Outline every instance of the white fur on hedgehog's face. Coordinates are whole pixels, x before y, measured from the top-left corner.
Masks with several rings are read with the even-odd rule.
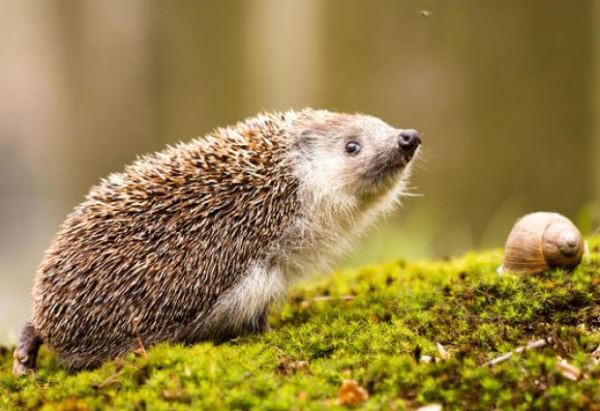
[[[343,197],[358,205],[362,202],[369,201],[399,186],[408,175],[411,161],[420,144],[420,139],[416,131],[396,129],[377,118],[364,115],[335,114],[320,121],[313,120],[299,129],[297,137],[301,161],[296,162],[300,172],[302,182],[319,197]]]

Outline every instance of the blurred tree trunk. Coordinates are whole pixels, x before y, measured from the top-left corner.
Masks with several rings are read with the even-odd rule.
[[[319,0],[287,1],[274,0],[250,0],[245,3],[244,44],[244,84],[246,88],[244,105],[250,113],[262,110],[285,110],[289,108],[299,108],[318,103],[320,95],[320,74],[322,70],[322,55],[320,46],[322,39],[321,9],[324,3]]]
[[[51,3],[32,0],[4,0],[0,17],[0,114],[0,342],[5,339],[7,329],[23,322],[29,315],[30,308],[29,299],[32,278],[36,267],[49,238],[56,229],[54,218],[62,203],[62,195],[68,188],[69,182],[62,179],[65,170],[64,137],[68,130],[67,87],[62,59],[64,50],[61,46],[57,12]]]
[[[543,3],[514,1],[490,3],[468,1],[453,3],[456,40],[455,56],[462,62],[466,78],[467,108],[465,143],[467,148],[465,160],[473,172],[444,187],[442,197],[451,200],[443,206],[449,217],[462,215],[466,226],[474,236],[476,246],[490,246],[503,242],[502,231],[494,229],[491,237],[486,235],[486,228],[497,219],[496,225],[510,227],[511,221],[535,207],[562,212],[573,218],[592,195],[592,164],[587,160],[593,145],[589,79],[592,74],[590,65],[591,1],[574,2],[567,9],[561,1],[548,1]],[[576,162],[564,161],[571,158],[581,160]]]
[[[186,141],[198,135],[203,135],[215,127],[229,124],[240,119],[244,112],[241,107],[244,96],[244,87],[242,76],[244,68],[242,39],[243,21],[243,2],[232,0],[208,1],[186,1],[157,1],[156,18],[158,36],[155,40],[156,45],[155,74],[155,99],[159,115],[157,129],[163,143]]]
[[[70,104],[73,128],[66,136],[69,167],[63,178],[71,183],[70,201],[74,202],[82,197],[88,188],[109,172],[121,171],[123,164],[133,160],[132,152],[142,152],[156,147],[154,120],[155,109],[151,87],[155,65],[151,45],[153,9],[145,0],[134,0],[118,3],[89,0],[74,3],[60,2],[61,11],[62,43],[67,46],[66,65],[69,80]]]
[[[593,2],[592,25],[593,29],[592,36],[593,40],[592,45],[593,62],[592,67],[593,76],[592,81],[593,86],[592,91],[592,100],[593,110],[592,118],[594,123],[593,126],[594,149],[590,160],[594,166],[594,192],[596,201],[600,203],[600,1]],[[597,209],[597,217],[600,217],[600,210]],[[599,204],[596,208],[600,208]]]
[[[0,15],[0,96],[0,145],[4,148],[0,152],[0,193],[3,193],[2,184],[13,185],[6,190],[23,190],[23,179],[29,172],[33,175],[41,176],[49,181],[57,180],[61,173],[61,157],[63,150],[63,137],[67,128],[68,114],[66,108],[66,81],[62,74],[64,67],[62,59],[63,55],[57,23],[58,15],[50,3],[24,0],[8,0],[3,3],[3,11]],[[66,188],[67,184],[52,187],[56,189]],[[43,190],[43,183],[38,187]],[[47,190],[51,193],[57,190]]]

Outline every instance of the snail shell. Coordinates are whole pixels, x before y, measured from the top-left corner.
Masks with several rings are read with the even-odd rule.
[[[557,213],[543,212],[535,212],[522,217],[514,226],[507,240],[505,247],[504,270],[522,273],[539,273],[551,268],[559,267],[568,269],[576,267],[580,262],[583,256],[584,246],[582,235],[572,222],[567,218]]]

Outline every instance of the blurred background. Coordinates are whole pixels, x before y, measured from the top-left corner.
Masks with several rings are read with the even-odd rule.
[[[600,1],[563,1],[393,0],[226,0],[212,1],[94,0],[68,1],[0,0],[0,340],[12,341],[30,312],[30,290],[36,268],[64,217],[102,176],[121,169],[139,154],[155,151],[170,143],[192,138],[264,110],[282,110],[307,106],[373,114],[400,128],[418,128],[424,136],[424,152],[413,181],[419,196],[406,199],[403,209],[365,239],[344,265],[396,259],[443,258],[475,249],[501,246],[515,218],[532,210],[555,210],[573,218],[586,234],[598,229],[600,203]]]

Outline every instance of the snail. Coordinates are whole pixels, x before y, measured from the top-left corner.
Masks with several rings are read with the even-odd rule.
[[[530,274],[543,272],[551,268],[561,268],[572,269],[580,263],[584,250],[584,243],[581,233],[569,219],[557,213],[547,212],[537,212],[526,215],[517,221],[509,235],[505,247],[505,255],[502,270]]]

